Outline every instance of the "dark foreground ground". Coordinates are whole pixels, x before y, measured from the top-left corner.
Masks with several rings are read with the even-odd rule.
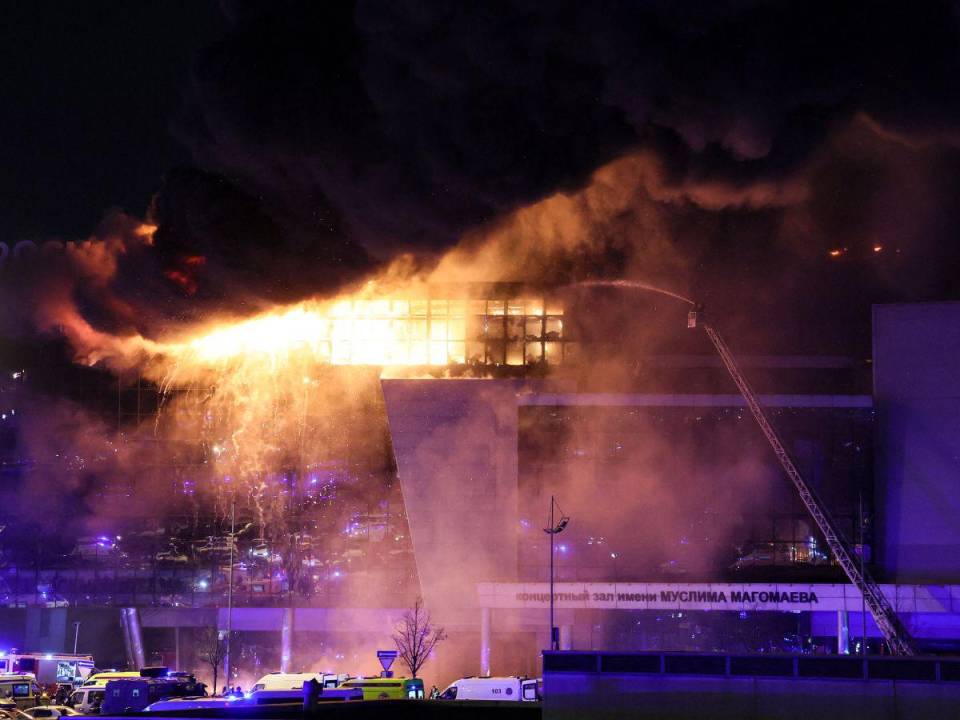
[[[235,707],[228,710],[214,709],[184,711],[159,714],[155,713],[141,713],[119,716],[102,716],[102,720],[128,720],[132,718],[155,720],[166,720],[192,718],[207,720],[433,720],[478,720],[482,718],[496,718],[500,720],[541,720],[541,705],[537,703],[503,702],[407,700],[381,700],[373,701],[333,702],[321,704],[315,713],[305,713],[301,705],[266,705],[247,707]]]

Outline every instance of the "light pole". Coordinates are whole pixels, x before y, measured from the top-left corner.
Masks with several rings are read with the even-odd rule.
[[[80,625],[80,621],[73,622],[75,630],[73,648],[73,654],[76,655],[78,650],[78,641]]]
[[[555,522],[555,510],[558,506],[553,495],[551,495],[548,528],[543,529],[550,537],[550,574],[549,578],[550,606],[550,650],[559,650],[559,633],[554,622],[554,539],[556,535],[563,531],[571,519],[560,511],[561,516],[559,522]]]
[[[226,681],[229,686],[230,682],[230,673],[232,625],[233,585],[234,563],[235,525],[235,497],[231,502],[231,526],[229,538],[229,557],[228,578],[227,611],[226,645],[224,657],[224,669]]]
[[[861,578],[865,574],[865,550],[864,513],[862,491],[858,495],[859,531],[860,549],[860,568]],[[866,605],[865,594],[861,591],[861,613],[862,635],[861,653],[863,657],[867,657],[867,634]]]

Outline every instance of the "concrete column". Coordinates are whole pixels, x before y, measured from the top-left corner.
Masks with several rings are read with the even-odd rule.
[[[134,668],[134,661],[131,643],[131,639],[126,608],[121,608],[120,614],[120,618],[124,647],[125,661],[128,668]]]
[[[568,624],[560,625],[560,633],[559,646],[560,650],[572,650],[572,625]]]
[[[490,658],[491,640],[491,610],[488,606],[481,609],[480,652],[480,675],[488,678],[491,674]]]
[[[128,663],[135,669],[143,668],[145,664],[142,635],[137,608],[123,608],[121,611],[121,620],[125,636],[125,645],[128,651]]]
[[[849,619],[848,612],[844,610],[837,610],[837,640],[838,654],[845,655],[849,655]]]
[[[180,626],[174,626],[174,645],[175,655],[174,653],[175,669],[178,671],[182,670],[180,651]]]
[[[292,650],[293,634],[294,612],[292,607],[284,609],[281,632],[281,666],[280,671],[284,673],[292,672]]]

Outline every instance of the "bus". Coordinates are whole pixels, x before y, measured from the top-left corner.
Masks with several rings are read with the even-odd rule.
[[[344,689],[358,688],[362,690],[364,700],[392,699],[424,699],[424,687],[423,680],[419,678],[385,677],[362,677],[346,680],[339,686]]]

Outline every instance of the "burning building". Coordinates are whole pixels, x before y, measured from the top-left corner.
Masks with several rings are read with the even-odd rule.
[[[715,389],[692,394],[676,384],[665,393],[664,373],[651,373],[634,392],[589,392],[574,383],[506,380],[468,381],[383,380],[384,395],[424,593],[449,612],[449,622],[480,630],[481,671],[516,664],[517,637],[527,636],[528,651],[549,646],[546,621],[551,543],[543,532],[550,494],[557,493],[572,521],[553,549],[562,647],[592,649],[702,649],[809,650],[811,642],[845,653],[866,641],[875,644],[879,632],[843,576],[817,528],[790,487],[738,394],[733,393],[713,357],[646,357],[657,370],[681,370]],[[921,458],[938,446],[937,434],[904,434],[906,406],[933,422],[943,411],[923,400],[953,344],[939,334],[955,306],[882,306],[875,309],[873,371],[846,358],[744,358],[762,390],[761,401],[787,441],[792,456],[858,552],[873,567],[921,648],[951,648],[958,638],[955,601],[958,567],[926,546],[935,497],[951,497],[949,477]],[[956,542],[945,526],[936,525],[938,542]],[[920,539],[924,549],[909,550],[897,537]],[[479,621],[471,599],[475,582],[480,589]],[[918,474],[930,479],[940,490],[918,483]]]
[[[554,548],[560,634],[564,648],[808,648],[862,637],[860,616],[843,577],[822,538],[784,479],[717,359],[680,341],[681,353],[636,354],[629,375],[599,372],[611,347],[590,340],[600,298],[516,285],[490,285],[303,305],[167,342],[159,351],[175,359],[160,372],[147,363],[134,381],[121,373],[116,455],[142,431],[163,451],[134,479],[122,465],[83,499],[108,508],[113,528],[82,527],[96,553],[50,547],[39,553],[16,542],[24,516],[8,505],[4,576],[7,603],[56,621],[25,625],[24,643],[62,645],[68,617],[95,625],[93,604],[135,608],[143,647],[182,660],[195,627],[224,627],[229,558],[234,558],[232,626],[238,637],[234,666],[254,668],[363,665],[362,653],[389,640],[389,630],[401,610],[420,594],[452,638],[437,656],[443,673],[536,672],[538,650],[548,645],[546,609],[549,552],[543,518],[550,494],[558,497],[573,520]],[[839,357],[742,357],[743,363],[802,471],[887,583],[953,582],[957,572],[942,560],[933,573],[925,551],[906,556],[894,535],[919,527],[915,505],[897,500],[915,463],[873,442],[897,427],[900,405],[888,403],[904,377],[922,375],[938,355],[904,357],[896,312],[932,317],[930,328],[941,327],[950,309],[877,309],[873,394],[869,366]],[[901,605],[916,635],[931,646],[955,639],[952,608],[930,585],[898,585],[914,604]],[[9,434],[4,473],[28,480],[36,471]],[[22,370],[9,372],[4,397],[13,397]],[[147,486],[161,513],[136,501]],[[80,458],[94,476],[100,459]]]
[[[734,311],[719,320],[797,464],[905,613],[911,630],[926,645],[956,643],[957,538],[953,522],[955,306],[877,308],[873,352],[867,360],[866,307],[875,298],[953,298],[956,138],[951,71],[956,46],[952,11],[844,13],[724,6],[707,13],[675,3],[535,9],[529,4],[409,12],[387,3],[226,6],[223,36],[198,56],[173,126],[193,163],[168,171],[144,218],[111,211],[90,239],[64,242],[36,234],[58,228],[43,216],[3,240],[33,233],[37,241],[0,242],[0,475],[6,493],[0,507],[0,646],[68,650],[70,631],[105,664],[137,663],[153,652],[185,665],[204,627],[237,633],[231,671],[305,667],[372,672],[372,649],[389,643],[391,623],[419,594],[452,636],[436,657],[444,673],[533,672],[546,638],[549,568],[558,582],[560,643],[563,647],[844,649],[851,637],[875,636],[820,533],[786,481],[703,334],[684,332],[684,297],[661,291],[640,299],[632,287],[664,284]],[[81,196],[48,191],[62,170],[66,189],[131,178],[130,157],[144,176],[159,176],[133,123],[119,122],[135,139],[115,144],[115,164],[64,161],[49,147],[86,146],[90,122],[65,123],[55,143],[24,144],[12,184],[27,210]],[[37,115],[37,84],[67,78],[65,97],[93,95],[70,76],[41,71],[11,108]],[[549,539],[542,531],[551,496],[572,518],[563,533]],[[134,108],[112,96],[90,104],[127,119]],[[130,72],[125,84],[154,92],[158,74]],[[163,48],[173,23],[133,23],[158,33]],[[57,126],[26,117],[13,125],[47,132]],[[62,233],[89,227],[88,207]],[[29,337],[32,351],[6,344],[7,337]]]

